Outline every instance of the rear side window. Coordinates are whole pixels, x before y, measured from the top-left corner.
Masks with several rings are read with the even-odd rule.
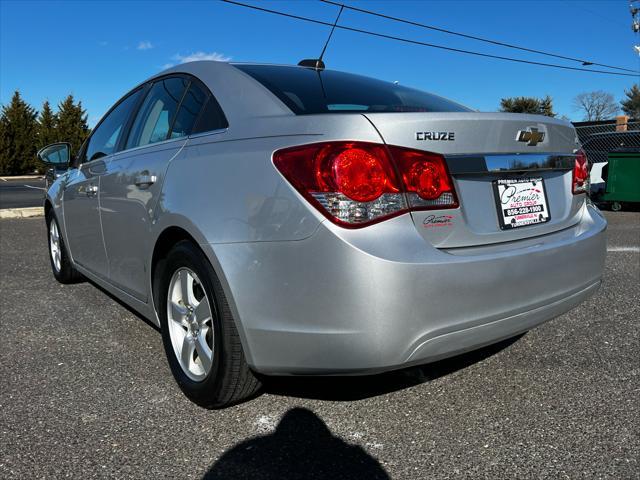
[[[95,129],[88,142],[85,155],[82,161],[91,161],[109,155],[115,151],[121,138],[131,112],[137,104],[143,89],[139,89],[122,100],[115,108],[114,107]]]
[[[172,130],[172,137],[183,136],[228,128],[228,123],[224,114],[218,103],[207,87],[198,80],[192,77],[189,88],[184,97],[174,124]]]
[[[203,110],[192,133],[198,133],[216,130],[224,129],[229,126],[228,122],[220,106],[213,95],[209,95]]]
[[[455,102],[426,92],[363,76],[329,70],[318,71],[310,68],[286,66],[234,64],[234,66],[248,74],[272,92],[296,114],[375,112],[464,112],[472,110]]]
[[[171,131],[171,138],[176,138],[184,136],[188,136],[191,132],[198,116],[207,98],[207,94],[193,82],[192,82],[184,96]]]
[[[155,143],[166,140],[168,137],[180,103],[190,80],[180,77],[163,78],[154,83],[141,106],[134,122],[128,139],[126,149]]]

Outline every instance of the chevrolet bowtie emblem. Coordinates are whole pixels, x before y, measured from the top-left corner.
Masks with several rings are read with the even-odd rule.
[[[527,142],[527,145],[534,146],[543,141],[546,133],[540,131],[534,127],[529,127],[525,130],[518,131],[516,136],[516,140],[520,142]]]

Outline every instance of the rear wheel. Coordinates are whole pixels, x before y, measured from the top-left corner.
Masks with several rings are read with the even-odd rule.
[[[202,252],[190,242],[182,241],[176,245],[159,265],[156,284],[158,312],[166,355],[173,375],[186,396],[199,405],[206,408],[222,408],[239,402],[252,396],[258,391],[260,384],[247,365],[236,326],[220,283],[210,264]]]
[[[49,211],[46,218],[48,234],[48,241],[51,267],[54,276],[59,282],[64,284],[75,283],[82,280],[82,276],[74,267],[70,259],[56,218],[52,211]]]

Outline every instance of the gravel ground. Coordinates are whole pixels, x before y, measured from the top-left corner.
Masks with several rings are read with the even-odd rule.
[[[174,382],[165,360],[159,331],[90,283],[66,286],[58,285],[49,271],[43,219],[0,220],[0,316],[3,329],[0,362],[0,478],[212,478],[223,479],[346,478],[382,479],[449,478],[638,478],[640,474],[640,337],[639,333],[640,213],[609,213],[609,251],[604,284],[600,291],[581,306],[520,338],[433,365],[361,379],[274,379],[267,384],[266,393],[251,401],[222,411],[206,411],[187,401]]]

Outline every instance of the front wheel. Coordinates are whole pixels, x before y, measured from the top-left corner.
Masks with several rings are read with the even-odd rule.
[[[156,286],[158,311],[165,351],[172,373],[185,395],[200,406],[207,408],[221,408],[238,403],[254,395],[259,389],[260,383],[247,365],[236,326],[227,301],[215,272],[201,250],[190,242],[184,241],[177,244],[159,265]]]

